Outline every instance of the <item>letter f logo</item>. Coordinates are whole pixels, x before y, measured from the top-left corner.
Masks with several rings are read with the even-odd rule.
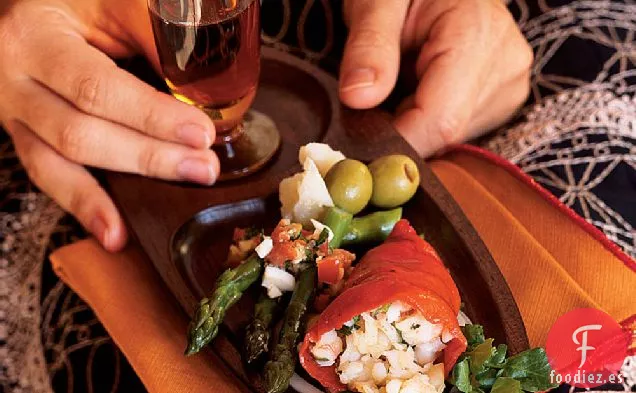
[[[587,354],[588,350],[595,350],[595,347],[587,345],[588,341],[588,331],[593,330],[599,330],[603,327],[599,323],[594,325],[588,325],[582,326],[575,330],[572,335],[572,339],[575,344],[580,345],[576,350],[581,352],[581,362],[578,368],[580,369],[585,363],[587,358]],[[583,333],[581,335],[582,338],[580,342],[577,336],[579,333]]]
[[[560,380],[551,379],[552,382],[565,383],[578,388],[594,388],[611,382],[610,375],[614,377],[618,374],[629,352],[630,336],[621,324],[616,321],[608,314],[600,310],[592,308],[579,308],[571,311],[558,318],[550,330],[546,342],[546,353],[552,368]]]

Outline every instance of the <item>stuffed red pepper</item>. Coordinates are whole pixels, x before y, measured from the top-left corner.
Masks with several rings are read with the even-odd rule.
[[[460,304],[459,293],[447,270],[431,246],[420,237],[406,220],[400,220],[384,243],[368,252],[362,259],[348,278],[343,291],[321,314],[308,331],[300,348],[301,363],[308,373],[331,392],[348,391],[370,393],[398,393],[441,392],[444,388],[444,379],[466,347],[466,341],[457,322]]]

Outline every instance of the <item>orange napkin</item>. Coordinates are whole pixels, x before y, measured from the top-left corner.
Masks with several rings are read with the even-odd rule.
[[[594,307],[604,310],[621,322],[636,313],[636,263],[611,244],[601,233],[569,211],[512,166],[468,147],[463,147],[431,163],[433,170],[458,202],[486,244],[509,284],[520,309],[532,345],[542,345],[550,327],[559,316],[576,307]],[[179,309],[149,262],[134,248],[118,254],[108,254],[93,240],[85,240],[58,250],[50,258],[58,275],[89,304],[136,371],[150,392],[242,392],[242,387],[234,383],[230,371],[212,354],[188,358],[181,355],[185,345],[186,317]]]
[[[566,207],[512,164],[485,151],[467,146],[461,146],[441,159],[431,162],[433,170],[461,207],[485,243],[510,287],[521,312],[532,345],[543,345],[549,329],[558,317],[575,308],[591,307],[603,310],[620,322],[636,314],[636,262],[623,253],[598,230]]]
[[[183,353],[186,343],[187,318],[165,286],[151,264],[140,251],[130,248],[120,253],[111,254],[106,251],[92,238],[59,249],[50,257],[56,273],[90,305],[113,339],[122,350],[149,392],[205,392],[236,393],[245,391],[236,382],[228,368],[210,351],[203,351],[199,357],[185,357]]]

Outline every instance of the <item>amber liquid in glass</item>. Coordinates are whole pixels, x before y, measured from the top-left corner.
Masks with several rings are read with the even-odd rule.
[[[239,125],[254,98],[260,73],[260,25],[258,0],[225,0],[227,7],[206,5],[202,8],[189,10],[189,16],[173,15],[175,11],[183,14],[184,10],[171,10],[171,6],[162,8],[159,15],[154,9],[150,12],[157,49],[166,81],[174,96],[184,102],[200,107],[213,119],[217,132],[217,143],[231,138],[227,133]]]

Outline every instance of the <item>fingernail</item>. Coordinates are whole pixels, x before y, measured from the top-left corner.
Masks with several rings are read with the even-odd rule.
[[[200,159],[189,158],[182,161],[177,167],[177,176],[183,180],[190,181],[202,184],[209,185],[213,184],[215,182],[216,178],[213,166],[210,162]]]
[[[368,68],[361,68],[352,70],[346,73],[342,79],[340,91],[345,92],[354,90],[362,88],[366,88],[374,85],[376,80],[376,73],[374,69]]]
[[[90,225],[89,229],[94,236],[104,245],[108,242],[108,228],[105,222],[99,217],[95,217],[92,221]]]
[[[196,124],[187,124],[178,128],[177,133],[177,138],[182,142],[193,147],[198,148],[206,148],[210,147],[211,143],[211,139],[209,133],[203,126]]]

